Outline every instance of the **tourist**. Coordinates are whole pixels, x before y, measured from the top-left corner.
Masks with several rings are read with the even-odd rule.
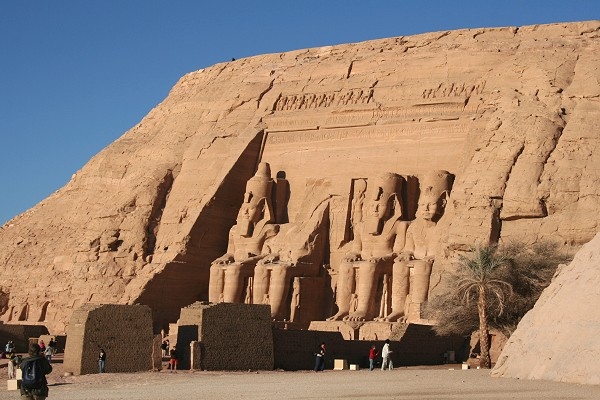
[[[40,340],[39,343],[40,350],[40,354],[45,354],[46,346],[43,340]]]
[[[10,357],[10,354],[14,353],[15,348],[14,341],[11,340],[10,342],[9,340],[5,347],[6,355],[8,357]]]
[[[51,363],[54,352],[55,351],[54,346],[49,345],[52,343],[53,344],[55,343],[51,341],[44,351],[45,358],[47,359],[49,363]]]
[[[163,341],[162,345],[161,343],[162,356],[163,358],[169,356],[169,340],[167,339]]]
[[[172,372],[175,370],[177,370],[178,359],[178,355],[176,350],[176,346],[174,345],[170,351],[170,357],[169,366]]]
[[[49,344],[48,342],[48,347],[52,347],[53,351],[53,354],[56,354],[56,342],[53,337],[52,339],[51,337]]]
[[[378,353],[376,350],[376,346],[374,345],[372,345],[369,351],[369,370],[373,372],[375,359],[377,357]]]
[[[16,373],[16,369],[19,368],[20,364],[22,360],[22,357],[13,353],[10,357],[10,359],[8,363],[8,379],[15,379],[17,378]]]
[[[21,361],[21,368],[23,371],[20,391],[22,400],[44,400],[48,395],[48,384],[45,375],[49,374],[52,370],[52,366],[48,362],[41,354],[39,344],[35,343],[30,345],[29,352],[29,356]],[[26,372],[30,363],[38,363],[42,374],[41,378],[37,376],[34,382],[29,382]]]
[[[390,370],[394,369],[393,368],[393,364],[391,359],[391,355],[392,351],[390,349],[390,340],[388,339],[387,338],[381,352],[382,356],[382,364],[381,369],[382,371],[386,369],[387,368]]]
[[[323,341],[315,353],[315,365],[314,370],[315,372],[322,371],[324,370],[325,364],[325,355],[326,353],[325,344]]]
[[[99,358],[98,356],[99,369],[99,373],[105,373],[106,356],[106,352],[101,348],[100,347]]]
[[[161,351],[163,359],[165,356],[166,358],[167,350],[167,342],[165,341],[163,341],[161,345]]]
[[[16,356],[14,354],[10,356],[9,355],[8,370],[8,379],[16,379],[15,366],[16,368],[15,360]]]

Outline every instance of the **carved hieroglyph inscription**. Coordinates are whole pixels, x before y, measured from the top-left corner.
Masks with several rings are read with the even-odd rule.
[[[413,126],[405,125],[386,125],[382,126],[357,127],[342,129],[333,129],[311,130],[292,132],[270,132],[265,143],[271,145],[297,143],[318,142],[332,140],[357,139],[371,139],[388,140],[416,134]],[[426,130],[433,136],[444,135],[447,139],[453,136],[460,137],[464,136],[464,132],[468,130],[468,126],[464,124],[453,124],[451,126],[445,124],[442,126],[431,126]]]

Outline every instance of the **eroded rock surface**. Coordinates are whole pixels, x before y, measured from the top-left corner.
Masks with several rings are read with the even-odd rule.
[[[531,242],[546,238],[577,245],[589,241],[599,228],[600,212],[600,22],[450,31],[258,56],[215,65],[183,76],[167,97],[137,125],[93,158],[60,190],[0,228],[0,320],[7,322],[44,322],[54,334],[63,332],[73,309],[84,303],[150,304],[158,328],[176,320],[181,308],[208,297],[210,263],[226,253],[228,235],[243,201],[246,183],[254,174],[259,162],[269,162],[272,172],[290,185],[285,210],[275,210],[285,223],[300,224],[308,180],[323,182],[311,187],[317,199],[327,199],[328,231],[322,310],[310,309],[324,318],[335,313],[336,270],[354,240],[351,220],[354,182],[366,184],[387,171],[401,175],[407,183],[402,193],[403,221],[415,219],[419,177],[433,170],[446,170],[455,178],[444,216],[438,223],[441,245],[433,265],[431,289],[440,288],[453,253],[475,243],[517,238]]]
[[[595,238],[583,247],[568,266],[564,265],[560,268],[550,286],[546,288],[533,309],[526,314],[505,346],[496,366],[492,372],[492,376],[550,380],[566,382],[600,385],[600,374],[597,366],[600,352],[600,339],[598,335],[600,328],[600,312],[598,308],[600,300],[600,233]]]

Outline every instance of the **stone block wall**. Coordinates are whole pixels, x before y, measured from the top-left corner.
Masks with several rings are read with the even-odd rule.
[[[156,334],[153,336],[152,349],[152,370],[162,370],[162,351],[161,347],[162,341],[162,337],[160,334]]]
[[[408,324],[396,324],[393,328],[389,339],[398,345],[392,345],[392,349],[397,353],[393,356],[394,365],[435,365],[444,363],[444,354],[449,351],[454,351],[456,355],[456,360],[464,361],[468,356],[470,337],[464,337],[456,335],[444,336],[438,336],[434,331],[432,325]]]
[[[98,356],[100,347],[107,353],[106,372],[133,372],[150,370],[153,366],[153,350],[152,313],[150,307],[141,305],[85,304],[73,312],[68,329],[64,363],[64,372],[71,372],[77,375],[82,374],[98,373]]]
[[[190,344],[194,341],[200,342],[201,358],[201,370],[273,370],[273,342],[270,312],[270,307],[266,305],[256,305],[225,303],[214,304],[197,302],[181,310],[179,322],[177,341],[177,350],[180,357],[180,369],[187,369],[191,368],[190,357]]]
[[[326,345],[325,369],[333,369],[333,359],[337,357],[339,358],[346,357],[347,353],[343,351],[348,349],[340,332],[328,332],[308,330],[297,330],[273,329],[274,365],[275,369],[281,369],[290,371],[299,370],[309,370],[314,368],[315,360],[314,354],[321,343],[325,341]]]
[[[190,344],[190,369],[195,370],[202,370],[202,348],[201,343],[193,340]]]
[[[338,358],[347,360],[349,364],[357,364],[364,368],[368,367],[368,355],[370,347],[374,344],[380,352],[386,338],[375,340],[345,340],[342,332],[307,330],[296,330],[274,329],[273,334],[275,361],[275,369],[292,370],[304,370],[314,368],[314,353],[321,342],[325,342],[327,350],[325,368],[332,370],[334,359]],[[412,324],[406,325],[398,323],[396,329],[392,329],[389,337],[393,351],[392,360],[395,366],[430,365],[442,364],[444,360],[444,353],[454,350],[457,360],[465,360],[468,354],[469,344],[468,338],[453,336],[437,336],[430,326]]]

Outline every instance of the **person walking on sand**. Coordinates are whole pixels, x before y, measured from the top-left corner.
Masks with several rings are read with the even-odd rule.
[[[15,370],[16,366],[16,362],[15,361],[16,355],[12,354],[9,358],[8,365],[8,378],[9,380],[14,379],[16,379],[16,374]]]
[[[383,372],[387,367],[389,371],[393,369],[393,364],[391,359],[391,355],[392,351],[390,349],[390,340],[388,339],[387,338],[381,352],[382,356],[382,364],[381,369]]]
[[[325,355],[326,353],[325,344],[323,341],[315,353],[315,364],[314,371],[316,372],[323,371],[325,366]]]
[[[101,348],[99,354],[98,360],[99,366],[99,373],[105,373],[106,356],[106,352]]]
[[[375,359],[377,357],[378,353],[376,350],[376,346],[374,345],[372,345],[369,351],[369,370],[373,372]]]
[[[54,347],[49,344],[46,348],[44,352],[45,357],[48,361],[50,364],[52,360],[52,356],[53,356],[55,351]]]
[[[175,370],[177,370],[178,358],[177,350],[176,349],[176,345],[174,345],[170,351],[170,360],[169,360],[171,372],[172,372]]]

